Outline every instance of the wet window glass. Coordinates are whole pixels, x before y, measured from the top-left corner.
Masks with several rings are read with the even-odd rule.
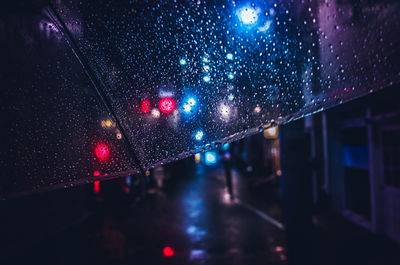
[[[59,31],[44,13],[24,14],[16,10],[13,17],[4,17],[0,22],[1,40],[1,103],[0,107],[2,116],[1,129],[3,142],[1,147],[0,197],[11,197],[36,191],[70,186],[91,181],[96,178],[107,178],[119,172],[134,173],[137,169],[113,116],[109,113],[96,93],[73,53]]]
[[[113,173],[135,168],[131,162],[133,152],[138,158],[139,166],[145,169],[169,162],[261,131],[265,128],[290,121],[398,83],[400,76],[399,60],[400,4],[396,1],[360,1],[338,0],[300,1],[204,1],[200,0],[190,1],[55,1],[42,8],[47,18],[26,26],[35,27],[36,36],[27,34],[22,40],[29,46],[32,41],[41,52],[29,51],[21,44],[11,50],[18,55],[13,63],[18,69],[8,69],[9,74],[24,84],[8,84],[7,90],[16,101],[9,101],[9,108],[18,108],[18,100],[23,97],[24,110],[35,116],[29,120],[22,114],[26,127],[10,127],[8,136],[12,141],[25,137],[23,143],[29,139],[40,138],[39,147],[58,151],[50,167],[67,182],[74,182],[79,175],[74,170],[91,173],[93,167],[83,167],[93,159],[82,155],[93,143],[91,134],[106,135],[119,153],[118,160],[109,171]],[[32,165],[30,176],[24,171],[11,173],[10,179],[17,175],[24,179],[39,179],[49,185],[50,181],[44,180],[36,170],[48,166],[41,159],[35,158],[41,165]],[[25,158],[26,144],[8,148],[17,151],[18,164],[33,161],[32,157]],[[85,162],[71,170],[56,163],[72,159]],[[76,153],[76,158],[65,151],[62,142]],[[97,159],[102,159],[107,148],[100,148]],[[115,139],[119,129],[125,137],[122,141]],[[104,124],[107,129],[98,126],[101,119],[105,119]],[[9,34],[3,21],[1,31]],[[48,136],[57,139],[45,144]],[[113,118],[120,122],[121,127],[116,127]],[[37,144],[30,143],[29,148],[37,148]],[[131,147],[128,154],[124,142]],[[28,153],[34,156],[39,151]],[[15,168],[8,162],[7,167]]]

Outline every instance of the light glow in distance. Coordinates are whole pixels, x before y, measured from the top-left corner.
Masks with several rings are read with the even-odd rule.
[[[110,155],[110,151],[108,146],[104,143],[99,143],[95,146],[94,151],[94,153],[96,157],[97,158],[101,161],[103,162],[108,160]]]
[[[165,114],[168,114],[173,112],[176,104],[174,99],[167,97],[161,99],[158,106],[161,112]]]
[[[159,118],[160,116],[160,111],[159,110],[154,108],[153,110],[152,108],[151,115],[155,118]]]
[[[215,165],[217,162],[217,156],[216,152],[210,151],[209,151],[205,153],[205,161],[206,165]]]
[[[196,104],[196,100],[193,98],[189,98],[187,102],[190,106],[194,106]]]
[[[200,162],[201,161],[201,157],[200,153],[196,153],[195,156],[195,162],[196,164]]]
[[[224,104],[221,104],[219,108],[219,110],[222,116],[224,117],[228,117],[230,113],[230,107]]]
[[[187,63],[186,59],[182,58],[182,60],[181,58],[179,62],[180,64],[180,65],[184,66],[184,65],[188,64]]]
[[[241,22],[246,25],[251,25],[256,23],[258,19],[258,10],[254,9],[256,8],[251,7],[247,6],[249,7],[244,7],[240,10],[238,15]]]
[[[202,130],[198,130],[195,134],[195,138],[197,141],[201,141],[202,140],[204,136],[204,132]]]

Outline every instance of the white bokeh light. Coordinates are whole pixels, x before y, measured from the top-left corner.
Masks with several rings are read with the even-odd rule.
[[[222,116],[224,117],[228,117],[230,114],[230,107],[223,103],[222,103],[219,108],[219,110]]]
[[[204,135],[203,131],[199,130],[200,131],[197,131],[195,135],[195,139],[199,141],[202,140],[202,139]]]
[[[152,109],[151,114],[154,118],[159,118],[160,116],[160,111],[157,109]]]
[[[182,64],[182,66],[187,64],[187,63],[186,59],[181,59],[179,62],[181,66]]]
[[[191,105],[187,104],[186,103],[183,107],[183,110],[188,113],[189,112],[190,112],[192,108]]]
[[[245,7],[239,11],[239,18],[242,23],[246,25],[249,25],[254,24],[257,22],[258,18],[258,14],[257,10],[251,7]]]
[[[187,103],[191,106],[194,106],[196,104],[196,100],[193,98],[189,98]]]

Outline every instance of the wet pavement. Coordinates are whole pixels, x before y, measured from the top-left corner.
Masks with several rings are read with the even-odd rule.
[[[173,176],[164,189],[151,189],[146,202],[123,213],[117,219],[114,213],[111,217],[105,216],[103,228],[98,235],[104,244],[98,248],[101,253],[95,263],[100,264],[115,264],[116,259],[122,264],[285,264],[283,232],[244,207],[231,201],[225,187],[223,169],[218,169],[208,172],[200,170],[194,176],[178,175]],[[165,254],[173,255],[167,258]]]
[[[234,264],[287,264],[287,254],[284,231],[279,228],[281,212],[279,208],[278,192],[269,185],[253,185],[254,181],[236,171],[233,172],[233,185],[237,200],[232,202],[225,186],[224,170],[220,167],[207,168],[199,166],[191,174],[189,170],[171,170],[162,190],[154,187],[148,191],[146,200],[135,204],[117,203],[113,201],[98,201],[95,210],[82,222],[78,222],[53,238],[39,243],[26,250],[21,249],[17,256],[5,264],[50,264],[54,265],[69,264],[101,264],[105,265],[128,264]],[[338,216],[327,215],[314,217],[314,246],[309,245],[312,252],[312,260],[305,264],[368,264],[372,265],[389,264],[400,264],[400,247],[384,238],[378,237]]]
[[[146,200],[135,205],[115,205],[111,207],[104,203],[95,214],[91,215],[86,221],[70,228],[60,236],[41,245],[15,260],[17,264],[35,261],[34,263],[45,264],[220,264],[286,264],[284,233],[244,206],[231,200],[225,186],[225,181],[222,168],[207,169],[199,167],[194,173],[172,174],[162,189],[154,188],[148,191]],[[238,184],[238,173],[233,173],[234,183]]]

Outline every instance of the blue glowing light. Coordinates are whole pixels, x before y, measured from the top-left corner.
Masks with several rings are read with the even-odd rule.
[[[243,24],[247,25],[251,25],[256,23],[258,19],[258,14],[257,10],[251,7],[245,7],[241,9],[239,13],[239,19]]]
[[[209,81],[210,83],[210,78],[211,80],[210,76],[204,76],[203,79],[203,81],[208,83]]]
[[[230,80],[234,79],[234,74],[232,73],[228,73],[228,77]]]
[[[230,143],[224,143],[226,144],[222,145],[222,150],[227,151],[229,149],[230,145]]]
[[[196,104],[196,99],[194,97],[190,97],[186,99],[183,105],[183,110],[185,113],[189,113],[193,112],[194,108]]]
[[[127,176],[126,179],[126,184],[130,185],[131,183],[131,176]]]
[[[229,60],[233,60],[233,54],[232,53],[228,53],[226,56],[227,59]]]
[[[180,59],[180,61],[179,62],[181,66],[182,64],[182,66],[187,64],[187,61],[184,59]]]
[[[203,131],[199,130],[200,131],[197,131],[195,135],[195,139],[198,141],[201,141],[202,140],[204,135]]]
[[[266,21],[264,25],[258,29],[261,33],[262,32],[267,31],[270,27],[272,23],[271,21]]]
[[[188,104],[184,104],[183,107],[184,112],[189,113],[192,109],[192,107]]]
[[[209,151],[205,153],[205,164],[209,166],[211,165],[215,165],[217,162],[217,156],[216,152],[213,151]]]
[[[194,106],[195,106],[196,102],[197,101],[193,98],[189,98],[187,102],[189,104],[187,105]]]

